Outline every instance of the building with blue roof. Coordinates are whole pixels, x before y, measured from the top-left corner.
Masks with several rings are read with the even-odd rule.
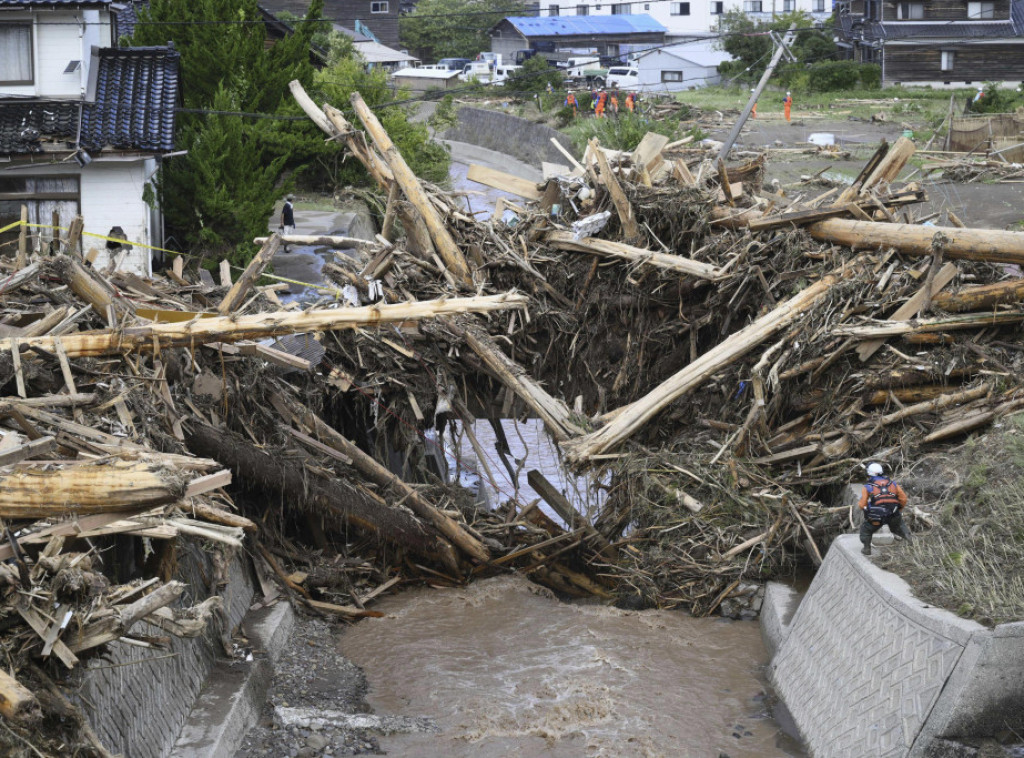
[[[0,0],[0,229],[20,219],[22,205],[27,206],[30,223],[49,225],[55,213],[64,227],[81,214],[86,232],[107,236],[115,226],[121,229],[120,237],[140,244],[115,252],[122,269],[148,276],[152,270],[150,246],[162,247],[162,216],[142,199],[147,185],[153,180],[164,157],[175,150],[176,110],[180,104],[180,55],[171,47],[118,48],[117,40],[134,21],[132,4],[115,4],[107,0]],[[111,253],[104,244],[86,236],[86,254],[94,247],[99,251],[93,265],[106,266]],[[32,232],[44,246],[52,232],[35,228]],[[119,24],[118,13],[127,12]]]
[[[601,55],[618,56],[624,47],[634,45],[657,45],[664,41],[667,29],[647,14],[626,15],[545,17],[507,17],[489,30],[492,51],[510,60],[516,50],[531,49],[552,51],[558,49],[592,49]]]

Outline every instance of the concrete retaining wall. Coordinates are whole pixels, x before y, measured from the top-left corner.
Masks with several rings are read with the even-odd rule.
[[[575,154],[571,141],[563,134],[552,128],[501,112],[467,107],[458,109],[458,123],[438,136],[443,139],[464,142],[508,154],[539,169],[543,161],[566,164],[567,160],[549,141],[555,137],[570,153]]]
[[[177,578],[189,584],[180,603],[188,607],[218,593],[223,597],[227,629],[212,619],[204,635],[193,639],[171,638],[169,649],[149,649],[118,642],[111,643],[104,658],[95,658],[75,676],[76,700],[104,745],[110,752],[130,758],[165,758],[170,752],[208,675],[224,652],[220,637],[222,630],[229,634],[240,623],[252,602],[254,582],[248,562],[236,556],[228,564],[228,584],[224,587],[213,586],[216,574],[212,554],[192,541],[180,538]],[[157,636],[167,636],[163,631],[142,622],[134,630]]]
[[[788,626],[781,630],[764,629],[780,645],[770,667],[770,679],[788,708],[814,757],[883,756],[925,758],[934,739],[990,736],[1001,729],[1023,730],[1024,722],[1024,623],[1008,624],[991,629],[927,605],[912,596],[909,586],[897,576],[878,568],[861,554],[857,535],[843,535],[833,543],[819,572]]]

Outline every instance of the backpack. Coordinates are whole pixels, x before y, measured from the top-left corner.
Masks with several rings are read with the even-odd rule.
[[[874,524],[884,524],[888,522],[900,507],[899,498],[894,486],[895,484],[891,479],[885,478],[877,482],[872,482],[865,485],[868,492],[868,501],[864,515],[865,519]]]

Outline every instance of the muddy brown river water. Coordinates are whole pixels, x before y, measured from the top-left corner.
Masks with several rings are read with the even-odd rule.
[[[763,671],[767,658],[756,622],[698,619],[674,611],[627,611],[601,605],[564,603],[519,576],[483,580],[463,589],[419,589],[386,599],[377,606],[387,617],[362,621],[340,636],[340,652],[363,669],[370,683],[369,701],[377,713],[433,717],[443,733],[383,736],[380,746],[391,756],[499,757],[656,756],[755,758],[804,755],[797,743],[783,733],[769,715]]]

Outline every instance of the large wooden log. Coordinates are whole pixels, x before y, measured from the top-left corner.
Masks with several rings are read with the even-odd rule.
[[[714,348],[692,362],[639,400],[621,409],[608,424],[598,431],[577,439],[561,443],[571,461],[582,462],[608,451],[627,439],[668,405],[697,387],[710,376],[735,361],[780,330],[792,323],[802,314],[828,295],[833,286],[860,270],[861,260],[857,259],[832,272],[744,328],[725,339]]]
[[[468,533],[455,521],[443,513],[418,492],[309,410],[297,403],[290,404],[283,396],[277,395],[273,398],[275,405],[286,412],[292,411],[300,423],[325,444],[349,457],[356,469],[386,492],[390,490],[397,500],[408,506],[415,514],[429,523],[441,534],[475,561],[483,563],[490,559],[490,551],[477,539]]]
[[[386,161],[403,192],[422,218],[442,260],[456,280],[467,286],[473,286],[472,276],[467,262],[417,178],[408,165],[373,112],[365,103],[357,91],[351,95],[351,102],[357,114]]]
[[[523,307],[527,302],[526,296],[510,293],[502,295],[446,299],[398,304],[316,310],[301,312],[274,312],[235,317],[200,318],[185,322],[169,323],[155,323],[109,331],[68,334],[60,338],[68,357],[95,356],[137,350],[149,350],[157,340],[164,348],[207,344],[211,342],[234,342],[296,333],[342,329],[430,318],[458,313],[480,313]],[[0,340],[0,352],[9,352],[15,344],[21,349],[37,347],[50,352],[55,352],[55,337],[43,336],[32,338],[9,338]]]
[[[314,235],[280,235],[281,243],[296,245],[326,247],[340,249],[366,249],[375,250],[381,247],[380,243],[373,240],[344,236]],[[271,237],[257,237],[252,241],[256,244],[265,244]]]
[[[827,219],[805,227],[814,239],[847,246],[856,249],[877,249],[881,247],[891,247],[904,254],[921,257],[933,255],[936,235],[941,233],[943,256],[948,259],[956,259],[1024,264],[1024,232],[872,222],[843,219]],[[754,209],[739,211],[723,207],[712,208],[712,217],[716,224],[727,228],[740,229],[763,217],[762,213]]]
[[[172,469],[154,462],[113,459],[105,461],[36,464],[24,463],[13,470],[0,475],[0,516],[21,519],[36,519],[67,514],[88,514],[139,510],[178,500],[185,494],[188,478]]]
[[[38,713],[39,706],[34,693],[4,671],[0,669],[0,713],[9,720],[24,720]]]
[[[668,254],[635,247],[622,243],[594,238],[585,238],[577,240],[571,232],[553,231],[545,235],[545,241],[558,249],[586,253],[599,256],[615,258],[629,262],[643,264],[705,279],[713,279],[720,275],[720,270],[715,266],[672,254]]]
[[[116,313],[133,313],[135,309],[132,303],[124,298],[104,279],[94,271],[88,268],[76,256],[62,255],[54,259],[52,266],[55,273],[80,298],[91,306],[95,313],[105,319],[108,315],[108,307],[113,307]]]
[[[1003,304],[1017,303],[1024,299],[1024,278],[1020,278],[986,285],[966,287],[956,292],[948,293],[938,293],[932,299],[932,305],[936,308],[950,312],[979,311]]]
[[[1024,312],[989,313],[970,313],[952,317],[906,321],[895,321],[872,325],[838,325],[831,332],[836,335],[850,336],[865,339],[883,338],[903,335],[958,330],[975,329],[1024,322]]]
[[[641,240],[640,228],[637,222],[631,205],[609,164],[607,157],[600,148],[595,137],[590,143],[591,152],[596,158],[600,171],[601,180],[608,191],[621,222],[627,243],[635,243]]]
[[[280,247],[282,239],[280,235],[274,234],[264,242],[261,248],[251,261],[237,281],[233,284],[218,307],[218,312],[223,316],[229,315],[242,305],[247,294],[257,279],[269,264]]]
[[[454,570],[458,569],[454,551],[450,544],[428,532],[410,511],[381,504],[342,479],[327,479],[261,450],[237,435],[196,422],[186,430],[186,442],[190,450],[199,455],[210,456],[232,470],[236,482],[247,487],[285,498],[306,510],[327,515],[379,536],[383,540],[406,548],[416,554],[441,563]]]

